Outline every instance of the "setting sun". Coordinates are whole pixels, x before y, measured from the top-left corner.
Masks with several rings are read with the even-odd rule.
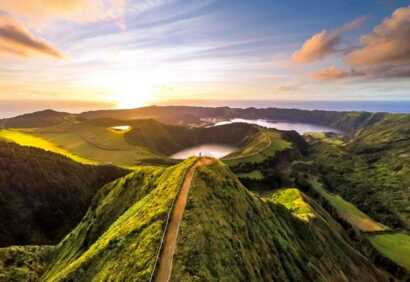
[[[144,106],[148,104],[149,102],[153,100],[152,87],[142,84],[131,84],[124,83],[123,87],[119,85],[115,91],[116,93],[113,99],[116,103],[116,108],[134,108]]]

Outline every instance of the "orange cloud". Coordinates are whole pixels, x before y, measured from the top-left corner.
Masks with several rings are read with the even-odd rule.
[[[332,33],[325,30],[316,34],[306,41],[300,50],[296,51],[292,56],[292,60],[297,63],[309,63],[323,58],[331,53],[333,53],[336,46],[339,42],[340,38],[338,33]]]
[[[23,17],[36,24],[43,23],[50,20],[56,20],[61,19],[79,22],[91,22],[106,19],[112,19],[116,20],[120,18],[125,10],[126,0],[23,0],[0,0],[0,9],[10,14]]]
[[[401,64],[406,64],[410,63],[410,6],[398,9],[397,9],[390,18],[385,19],[382,23],[376,26],[372,32],[361,37],[361,42],[362,47],[349,53],[346,57],[347,62],[354,65],[358,65]]]
[[[308,63],[319,60],[335,52],[336,47],[340,41],[342,33],[348,32],[356,29],[361,26],[366,19],[366,17],[361,17],[351,22],[347,23],[341,27],[333,31],[328,31],[324,30],[314,35],[303,44],[302,48],[294,53],[292,57],[292,61],[296,63]]]
[[[343,70],[339,69],[335,66],[334,65],[327,68],[325,68],[317,72],[312,74],[312,77],[317,80],[325,81],[343,79],[341,78],[345,78],[350,75],[349,74],[349,73]]]
[[[39,55],[44,55],[49,56],[60,59],[64,56],[58,51],[58,50],[45,41],[41,39],[36,37],[27,29],[21,24],[15,21],[8,17],[0,17],[0,54],[20,56],[21,57],[27,57]]]

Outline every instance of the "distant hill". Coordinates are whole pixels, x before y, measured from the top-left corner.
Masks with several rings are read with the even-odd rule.
[[[61,123],[68,118],[72,117],[74,115],[67,113],[63,112],[59,112],[52,110],[46,110],[42,111],[26,114],[11,118],[3,119],[0,120],[0,128],[31,128],[51,126]]]
[[[200,128],[190,128],[179,126],[175,126],[164,124],[152,119],[147,120],[138,120],[130,122],[132,129],[125,134],[125,139],[131,144],[141,146],[149,149],[154,152],[165,155],[170,155],[183,149],[202,144],[214,143],[219,144],[224,144],[236,146],[241,146],[245,145],[246,141],[253,138],[259,131],[258,127],[250,124],[230,124],[216,127]]]
[[[341,130],[348,131],[354,130],[375,122],[383,118],[387,113],[351,112],[345,112],[314,110],[285,109],[279,108],[245,108],[215,107],[167,106],[150,106],[133,109],[103,110],[86,112],[79,114],[72,114],[57,112],[50,110],[43,111],[11,118],[0,120],[0,125],[5,128],[22,128],[41,127],[54,125],[67,119],[89,120],[109,118],[124,121],[139,119],[154,119],[163,123],[175,125],[197,125],[202,123],[206,120],[218,119],[223,120],[234,118],[255,119],[267,119],[294,122],[310,123],[318,125],[330,126]]]
[[[12,245],[43,244],[56,244],[79,222],[87,209],[93,196],[102,185],[126,174],[126,170],[110,166],[92,166],[80,164],[60,155],[33,148],[23,147],[13,143],[0,142],[0,227],[0,247]]]

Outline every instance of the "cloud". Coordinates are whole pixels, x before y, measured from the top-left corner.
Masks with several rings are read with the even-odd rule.
[[[345,71],[340,69],[333,65],[333,66],[328,67],[321,70],[312,74],[312,77],[317,80],[323,81],[336,80],[345,78],[349,76],[349,73]]]
[[[325,30],[316,34],[309,39],[305,42],[301,49],[295,52],[292,57],[293,62],[300,63],[309,63],[321,59],[334,52],[336,45],[340,42],[340,37],[338,33],[332,33]]]
[[[372,66],[360,68],[360,72],[364,74],[368,79],[386,79],[397,78],[395,79],[402,78],[410,78],[410,65],[372,65]]]
[[[95,22],[101,20],[111,19],[119,22],[125,10],[126,0],[23,0],[0,0],[0,9],[14,16],[24,17],[26,19],[30,20],[31,23],[40,24],[48,21],[59,20],[61,19],[78,22]]]
[[[337,32],[341,33],[346,32],[350,32],[359,28],[364,24],[367,19],[367,17],[365,16],[363,16],[345,24],[340,28],[336,30]]]
[[[276,92],[285,93],[294,92],[299,90],[301,88],[297,85],[284,85],[276,87]]]
[[[402,64],[410,64],[410,6],[398,9],[388,18],[374,28],[372,32],[361,37],[361,47],[349,53],[346,57],[347,62],[353,65],[370,65],[391,64],[395,65]]]
[[[336,51],[336,47],[339,43],[341,39],[341,35],[346,32],[356,29],[362,25],[366,19],[366,17],[360,17],[348,23],[337,29],[332,31],[328,31],[324,30],[314,35],[303,44],[302,48],[294,53],[292,57],[292,61],[296,63],[310,63],[321,59],[335,52]]]
[[[55,48],[45,41],[39,38],[34,36],[26,27],[10,18],[4,16],[0,16],[0,55],[13,55],[23,57],[29,57],[39,55],[44,55],[60,59],[64,56]]]

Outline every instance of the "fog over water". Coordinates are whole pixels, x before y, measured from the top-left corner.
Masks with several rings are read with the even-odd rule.
[[[192,156],[199,156],[200,154],[203,156],[207,156],[217,158],[221,158],[237,150],[238,148],[231,146],[220,144],[203,144],[201,145],[200,145],[185,149],[174,154],[170,156],[170,158],[179,159],[185,159]]]
[[[312,124],[304,123],[300,123],[281,121],[271,121],[263,119],[252,120],[236,118],[237,119],[233,119],[216,123],[214,126],[216,126],[234,123],[247,123],[254,124],[265,127],[270,128],[274,128],[280,130],[294,130],[301,134],[308,132],[328,132],[341,133],[339,130],[329,127]]]

